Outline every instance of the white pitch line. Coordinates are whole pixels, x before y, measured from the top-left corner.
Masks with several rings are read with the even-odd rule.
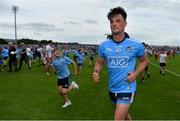
[[[165,69],[165,71],[166,71],[179,77],[180,77],[180,74],[178,74],[172,71]],[[149,63],[156,67],[160,68],[161,67],[149,61]]]

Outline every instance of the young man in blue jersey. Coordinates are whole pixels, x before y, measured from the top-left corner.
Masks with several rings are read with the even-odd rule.
[[[9,51],[7,47],[3,47],[5,48],[2,50],[3,61],[3,65],[5,69],[7,69],[7,65],[9,56]]]
[[[95,54],[92,49],[91,49],[89,53],[89,66],[90,68],[93,64],[94,67],[94,58]]]
[[[2,50],[3,50],[0,46],[0,71],[4,71],[3,66],[3,61]]]
[[[53,59],[52,64],[54,68],[55,72],[57,75],[58,80],[57,83],[60,95],[64,98],[65,103],[62,107],[62,108],[66,108],[67,106],[71,105],[71,102],[69,98],[68,97],[68,93],[73,89],[77,89],[80,87],[73,81],[70,85],[70,72],[68,68],[68,65],[72,63],[73,63],[74,71],[73,71],[75,76],[76,74],[77,76],[77,71],[75,62],[73,61],[69,58],[65,56],[63,56],[63,54],[61,50],[57,49],[54,52],[54,54],[55,58]]]
[[[83,62],[85,59],[85,55],[80,48],[78,51],[78,53],[76,57],[78,57],[76,59],[78,70],[77,68],[78,72],[78,76],[80,76],[81,69],[83,64]]]
[[[125,35],[125,28],[127,24],[126,20],[127,14],[123,8],[121,7],[118,7],[111,9],[107,16],[110,22],[110,26],[112,34],[112,36],[102,43],[100,45],[98,49],[98,58],[97,58],[94,70],[92,77],[95,82],[99,82],[99,75],[105,61],[108,69],[109,77],[108,88],[110,97],[115,107],[114,119],[117,120],[133,120],[128,112],[130,106],[133,101],[134,96],[136,89],[136,77],[143,71],[146,66],[148,62],[146,57],[144,53],[144,48],[142,43],[136,40],[129,38]],[[135,70],[136,59],[139,58],[139,62]]]

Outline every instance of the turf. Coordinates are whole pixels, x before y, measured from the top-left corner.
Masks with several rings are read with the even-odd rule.
[[[76,80],[80,87],[80,89],[76,91],[72,91],[69,95],[73,105],[65,109],[60,108],[64,102],[58,93],[56,83],[56,76],[51,72],[51,76],[46,76],[43,71],[43,66],[38,66],[37,62],[33,62],[33,66],[31,70],[30,70],[23,66],[21,71],[17,72],[0,72],[0,120],[5,120],[9,119],[20,120],[60,120],[112,120],[113,116],[114,108],[109,98],[107,88],[107,80],[108,78],[107,71],[104,66],[104,68],[101,73],[100,83],[94,83],[91,78],[92,71],[92,67],[88,67],[88,59],[86,59],[82,69],[80,77],[72,76],[72,80]],[[180,114],[179,116],[180,108],[180,87],[179,89],[180,81],[180,77],[174,75],[170,73],[166,72],[165,76],[159,75],[159,68],[156,67],[150,64],[149,69],[151,74],[149,79],[145,78],[145,83],[141,83],[140,76],[137,80],[138,84],[136,96],[135,101],[131,107],[130,112],[134,120],[180,120]],[[172,71],[180,75],[180,66],[179,59],[180,61],[180,56],[177,56],[168,60],[167,69]],[[156,63],[153,58],[150,57],[151,62]]]

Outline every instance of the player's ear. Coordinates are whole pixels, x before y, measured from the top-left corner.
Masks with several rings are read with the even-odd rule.
[[[124,29],[127,25],[127,21],[125,21],[124,24]]]

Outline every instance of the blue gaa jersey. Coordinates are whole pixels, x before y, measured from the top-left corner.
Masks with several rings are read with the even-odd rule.
[[[52,65],[53,65],[57,74],[58,79],[62,79],[70,75],[70,73],[68,67],[69,64],[72,63],[72,60],[69,58],[65,56],[64,56],[57,58],[52,61]]]
[[[78,50],[74,50],[74,52],[73,52],[76,57],[78,54]]]
[[[3,57],[9,57],[9,50],[5,48],[1,51],[3,52],[1,53]]]
[[[131,92],[135,92],[136,90],[136,81],[129,83],[127,80],[128,74],[129,72],[133,72],[135,67],[137,57],[143,57],[144,55],[144,48],[143,44],[139,41],[133,39],[125,38],[122,42],[118,43],[114,42],[112,39],[109,39],[104,42],[99,46],[98,51],[98,56],[105,59],[109,74],[109,80],[108,85],[109,91],[113,92],[114,93]]]
[[[69,57],[70,53],[70,50],[65,50],[64,55],[68,57]]]
[[[78,64],[82,64],[85,58],[83,53],[78,53],[77,56],[77,62]]]

